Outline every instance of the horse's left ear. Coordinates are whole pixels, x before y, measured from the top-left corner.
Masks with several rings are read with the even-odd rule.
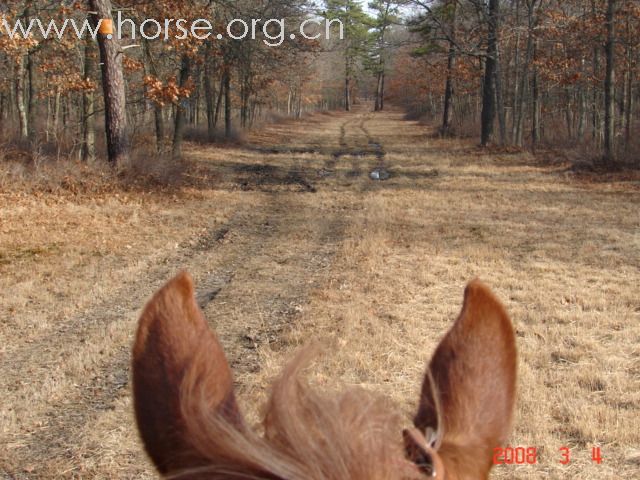
[[[189,427],[214,415],[221,415],[231,425],[242,426],[242,421],[234,396],[231,372],[219,341],[208,326],[195,301],[192,279],[188,274],[182,273],[166,284],[149,302],[142,313],[133,350],[133,387],[135,411],[139,430],[147,451],[159,471],[164,474],[205,466],[210,462],[205,453],[198,450]]]

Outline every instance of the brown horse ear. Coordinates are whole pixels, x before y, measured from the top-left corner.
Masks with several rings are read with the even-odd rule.
[[[141,316],[133,351],[133,388],[135,412],[139,430],[147,452],[161,473],[165,474],[207,465],[207,459],[194,445],[188,426],[217,414],[222,415],[231,424],[241,425],[241,419],[234,396],[231,372],[219,341],[208,326],[195,301],[192,279],[187,273],[181,273],[165,285],[147,304]],[[184,401],[187,396],[195,400],[190,403]]]
[[[461,478],[486,478],[492,465],[493,450],[505,441],[510,431],[512,415],[515,399],[516,375],[516,352],[514,331],[510,320],[502,305],[486,286],[476,279],[468,285],[465,291],[463,307],[458,319],[440,343],[432,358],[423,384],[419,409],[414,420],[415,426],[424,432],[429,427],[439,432],[439,444],[438,453],[442,457],[448,477]]]

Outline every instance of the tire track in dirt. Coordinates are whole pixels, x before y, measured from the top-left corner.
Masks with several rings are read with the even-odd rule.
[[[57,330],[41,337],[25,348],[10,354],[0,367],[3,372],[11,372],[1,379],[0,388],[9,393],[4,400],[10,405],[20,405],[22,409],[30,408],[18,399],[22,397],[22,390],[30,385],[42,385],[49,397],[56,399],[48,403],[47,410],[30,422],[21,424],[20,429],[25,435],[6,439],[9,458],[4,458],[0,451],[0,465],[8,464],[18,471],[20,467],[32,463],[31,458],[38,458],[38,464],[62,455],[72,444],[73,428],[97,411],[108,409],[107,398],[115,399],[128,387],[130,342],[121,345],[114,351],[87,365],[84,358],[91,358],[97,345],[109,341],[109,328],[120,326],[133,333],[132,321],[151,294],[179,268],[191,268],[200,263],[205,252],[213,248],[212,239],[219,238],[221,231],[217,226],[195,246],[184,246],[176,253],[167,256],[133,281],[125,284],[108,299],[77,315]],[[237,212],[223,228],[230,231],[246,213]],[[64,379],[79,376],[87,380],[78,384],[69,385]],[[70,342],[75,346],[70,357],[60,358],[61,352],[68,352]],[[223,283],[230,281],[229,273],[223,272],[220,276]],[[12,413],[19,420],[22,413],[17,407]],[[205,281],[205,296],[212,285]],[[38,472],[30,472],[30,479]],[[81,370],[87,370],[83,377]]]
[[[222,227],[211,228],[205,235],[200,238],[197,247],[192,247],[186,242],[175,252],[158,259],[157,263],[134,281],[124,283],[121,288],[114,292],[111,297],[103,300],[89,309],[77,314],[57,328],[43,331],[39,336],[31,338],[29,344],[6,350],[4,355],[5,359],[0,362],[0,371],[13,373],[10,377],[0,378],[0,389],[10,388],[11,377],[23,378],[29,373],[30,382],[40,382],[44,379],[34,375],[33,368],[34,358],[42,365],[55,364],[57,347],[71,338],[87,339],[93,336],[114,318],[119,318],[124,310],[140,308],[141,303],[153,289],[152,285],[158,285],[171,271],[172,266],[185,262],[192,258],[203,245],[220,236],[223,231],[233,228],[234,218],[240,214],[236,212],[230,221]],[[118,306],[114,306],[114,299],[118,299]],[[46,350],[42,349],[42,345],[47,345]],[[47,375],[45,370],[41,375]]]
[[[346,120],[340,125],[340,133],[339,144],[341,148],[347,148],[348,144],[347,143],[347,126],[354,121],[354,120],[350,118]]]
[[[381,143],[373,137],[366,125],[372,118],[373,114],[370,112],[358,113],[357,119],[349,119],[341,124],[341,149],[332,153],[334,167],[342,158],[346,157],[350,160],[351,169],[344,171],[344,186],[353,186],[354,180],[359,180],[358,187],[360,191],[367,191],[374,187],[369,175],[374,170],[386,171],[385,161],[386,153]],[[347,142],[349,127],[359,132],[351,134],[352,142]],[[364,137],[364,142],[360,137]]]
[[[354,112],[340,123],[338,129],[338,148],[311,146],[313,147],[303,147],[291,145],[284,145],[265,147],[261,146],[249,145],[248,148],[266,155],[301,154],[316,154],[326,156],[325,164],[317,172],[317,177],[324,178],[334,176],[339,163],[344,157],[348,157],[352,167],[344,175],[348,181],[344,186],[349,186],[351,181],[362,176],[364,172],[362,166],[363,160],[369,170],[380,169],[385,169],[384,161],[386,153],[381,143],[372,136],[366,125],[372,118],[372,112],[364,112],[360,109]],[[315,192],[316,190],[313,184],[301,173],[303,169],[291,168],[286,176],[291,182],[299,185],[308,192]],[[378,163],[370,166],[367,160],[374,156]],[[363,142],[360,137],[365,137]]]

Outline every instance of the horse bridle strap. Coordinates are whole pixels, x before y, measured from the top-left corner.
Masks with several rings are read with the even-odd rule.
[[[445,476],[444,466],[434,447],[434,442],[427,441],[425,434],[416,428],[412,427],[404,430],[403,435],[405,449],[407,456],[417,467],[420,471],[431,478],[439,480],[444,480]]]

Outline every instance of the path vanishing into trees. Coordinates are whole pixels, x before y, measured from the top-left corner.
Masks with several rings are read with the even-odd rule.
[[[221,322],[218,330],[230,353],[232,365],[241,372],[260,369],[255,353],[257,344],[278,342],[278,333],[296,314],[298,306],[304,302],[309,290],[320,283],[336,249],[343,240],[346,219],[342,207],[317,205],[314,199],[318,189],[363,190],[370,187],[369,171],[381,164],[384,154],[381,146],[366,129],[372,114],[364,113],[324,118],[302,137],[267,147],[258,145],[234,152],[223,162],[212,161],[200,147],[190,152],[200,166],[220,180],[211,188],[243,191],[227,222],[204,230],[197,238],[184,239],[176,250],[153,255],[154,264],[145,265],[138,277],[122,278],[122,285],[108,297],[68,317],[65,322],[23,338],[13,332],[2,332],[9,338],[0,358],[0,389],[7,393],[2,403],[10,406],[12,430],[6,432],[8,449],[0,454],[0,471],[9,475],[42,476],[70,475],[82,472],[86,459],[78,450],[79,432],[91,432],[104,412],[111,412],[129,394],[129,346],[137,314],[149,295],[180,268],[190,271],[196,279],[200,304],[211,319],[236,318],[234,323]],[[103,348],[116,331],[128,333],[118,338],[124,343]],[[44,387],[36,407],[28,399]],[[346,208],[358,208],[355,196]],[[141,469],[146,466],[139,456]]]

